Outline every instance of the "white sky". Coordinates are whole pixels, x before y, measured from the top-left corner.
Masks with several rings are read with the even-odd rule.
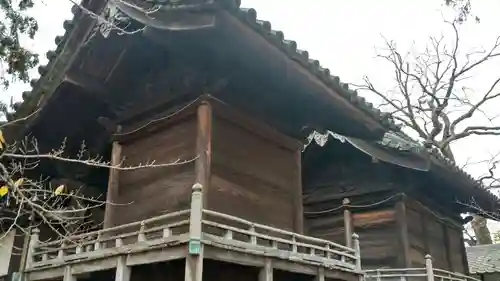
[[[243,6],[255,8],[259,19],[271,21],[273,29],[284,30],[285,37],[296,41],[300,49],[308,50],[311,58],[317,59],[335,75],[340,76],[343,82],[359,82],[364,75],[368,75],[374,83],[383,86],[392,85],[391,70],[375,58],[375,47],[382,45],[382,36],[397,42],[398,46],[407,47],[414,41],[418,44],[425,44],[429,35],[442,33],[445,27],[442,21],[442,0],[422,0],[418,1],[402,0],[307,0],[243,0]],[[45,52],[55,48],[54,37],[64,33],[61,22],[72,17],[70,10],[72,5],[69,0],[49,0],[34,9],[33,13],[39,21],[40,30],[34,41],[27,41],[27,45],[40,54],[42,64],[46,63]],[[466,26],[461,34],[467,48],[489,46],[494,38],[500,34],[500,1],[496,0],[472,1],[474,13],[481,17],[481,23]],[[455,145],[454,150],[458,163],[464,163],[470,157],[474,162],[500,150],[499,138],[470,138]],[[475,78],[473,87],[479,91],[485,84],[481,81],[485,81],[500,70],[500,65],[497,61]],[[8,100],[11,96],[18,101],[23,90],[30,90],[30,86],[17,83],[1,95],[1,99]],[[483,167],[473,166],[467,169],[474,175],[479,175],[484,171]],[[500,101],[488,109],[498,113]],[[493,230],[500,230],[500,223],[489,223]],[[34,75],[38,75],[34,69]]]

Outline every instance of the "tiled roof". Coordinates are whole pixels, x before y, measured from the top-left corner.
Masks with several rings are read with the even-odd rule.
[[[299,63],[322,81],[327,86],[341,95],[352,104],[361,110],[370,115],[389,131],[381,142],[384,145],[398,149],[407,148],[411,150],[421,150],[421,144],[413,145],[411,139],[400,133],[400,126],[394,123],[387,113],[382,112],[362,97],[358,95],[357,91],[349,89],[348,84],[342,83],[338,76],[331,75],[329,69],[322,67],[318,60],[310,58],[307,51],[297,49],[297,43],[292,40],[286,39],[282,31],[273,30],[270,22],[257,19],[257,13],[254,9],[240,8],[240,0],[204,0],[208,3],[221,6],[235,17],[261,35],[270,43],[277,47],[291,59]],[[54,39],[57,45],[56,50],[47,52],[48,65],[39,67],[40,78],[31,81],[32,91],[22,93],[23,101],[15,104],[16,112],[14,117],[22,117],[30,113],[47,101],[58,85],[77,50],[78,41],[83,39],[82,30],[75,30],[82,20],[89,20],[77,5],[71,9],[74,15],[73,19],[64,22],[65,34]],[[455,162],[443,156],[438,150],[433,148],[428,150],[432,157],[451,171],[459,174],[467,180],[474,188],[485,189],[480,185],[470,175],[457,166]],[[94,6],[94,10],[98,10],[104,6],[107,1],[103,0],[85,0],[84,2]],[[197,4],[188,4],[192,6],[197,6]],[[169,3],[168,0],[162,3]]]
[[[444,156],[435,148],[429,149],[424,145],[414,140],[402,132],[387,131],[384,135],[382,139],[378,141],[366,141],[338,135],[333,132],[327,132],[327,134],[320,134],[318,133],[314,135],[316,143],[323,145],[329,138],[331,136],[336,139],[351,139],[351,141],[355,140],[369,146],[374,144],[400,151],[406,151],[427,158],[436,164],[443,166],[446,170],[459,175],[457,179],[458,181],[462,180],[468,183],[466,187],[470,190],[471,194],[482,194],[481,198],[486,199],[491,203],[495,202],[498,204],[488,205],[486,209],[489,211],[495,210],[500,204],[500,200],[492,193],[482,185],[469,174],[456,165],[455,162]]]
[[[500,244],[494,244],[490,245],[483,245],[468,247],[466,249],[469,266],[470,273],[475,274],[489,273],[500,272]]]
[[[348,84],[341,82],[338,76],[331,75],[330,70],[321,66],[320,61],[310,58],[307,51],[297,49],[297,44],[295,41],[286,39],[282,31],[273,30],[270,21],[257,20],[257,13],[254,9],[240,8],[239,1],[222,0],[216,1],[212,5],[219,5],[225,9],[234,16],[261,35],[269,42],[283,51],[291,59],[299,63],[322,81],[327,86],[341,95],[352,104],[376,120],[382,125],[388,129],[395,130],[399,130],[399,126],[395,124],[388,114],[382,112],[358,94],[356,90],[349,89]],[[14,108],[32,107],[33,103],[28,101],[33,99],[39,100],[45,91],[40,90],[46,84],[53,84],[51,77],[58,74],[51,73],[56,69],[64,69],[64,67],[55,67],[56,64],[66,64],[71,60],[65,57],[59,58],[62,51],[65,48],[66,42],[74,27],[74,23],[81,13],[79,8],[76,5],[72,10],[74,15],[74,19],[69,21],[65,21],[64,26],[66,33],[62,36],[57,36],[55,40],[58,46],[56,50],[48,52],[47,55],[49,62],[46,66],[39,66],[40,79],[36,79],[31,82],[32,91],[24,92],[23,97],[24,102],[16,104]],[[33,110],[40,104],[36,104],[35,107],[28,109],[29,112]],[[56,89],[46,89],[49,91]],[[229,2],[237,2],[229,4]]]
[[[86,16],[78,6],[74,5],[71,10],[74,17],[70,20],[64,20],[63,25],[65,32],[63,35],[56,36],[54,40],[57,46],[55,50],[47,51],[46,56],[49,62],[45,65],[40,65],[37,70],[40,75],[39,79],[33,79],[29,82],[33,90],[22,92],[22,101],[18,102],[13,105],[15,112],[7,116],[8,120],[24,117],[30,114],[43,105],[56,90],[64,76],[67,69],[71,63],[81,42],[87,35],[86,31],[91,28],[93,19]],[[92,6],[93,10],[98,10],[105,5],[106,1],[100,0],[83,0],[82,3]],[[78,25],[87,25],[87,26],[78,28]]]
[[[389,132],[384,135],[382,140],[378,142],[385,146],[389,147],[403,150],[407,150],[421,153],[424,149],[432,157],[431,159],[443,166],[448,170],[452,172],[457,173],[466,181],[468,181],[472,188],[480,190],[486,192],[490,197],[493,202],[495,200],[500,202],[497,197],[493,194],[487,189],[479,182],[473,177],[463,169],[456,165],[455,161],[450,159],[445,156],[435,147],[429,148],[417,142],[412,140],[402,132]],[[412,143],[414,145],[408,145]]]
[[[331,74],[329,69],[322,66],[319,61],[309,57],[309,53],[304,50],[297,49],[297,43],[292,40],[286,39],[282,31],[273,30],[270,22],[257,19],[257,13],[255,9],[240,8],[236,9],[230,9],[229,11],[242,22],[253,29],[267,39],[267,41],[279,48],[291,59],[299,63],[322,81],[327,86],[341,95],[352,104],[371,116],[377,120],[388,129],[399,131],[400,127],[394,123],[387,113],[382,112],[378,109],[374,107],[372,103],[366,101],[363,97],[359,96],[356,90],[349,89],[348,84],[341,82],[339,77]]]

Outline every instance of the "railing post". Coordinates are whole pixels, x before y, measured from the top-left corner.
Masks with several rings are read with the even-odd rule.
[[[75,254],[81,254],[83,251],[83,247],[81,243],[81,240],[76,242],[78,243],[75,250]]]
[[[434,275],[433,268],[432,259],[431,255],[427,254],[425,257],[426,272],[427,280],[428,281],[434,281]]]
[[[192,188],[191,200],[189,233],[188,254],[186,258],[185,273],[185,281],[202,281],[203,263],[203,247],[201,243],[202,233],[203,200],[203,186],[199,183],[195,183]]]
[[[250,232],[252,233],[250,237],[250,243],[253,245],[257,245],[257,237],[255,235],[256,232],[255,225],[251,225],[249,229]]]
[[[142,242],[146,241],[145,230],[145,222],[143,221],[141,221],[140,227],[137,239],[138,239],[138,242]]]
[[[115,247],[119,247],[123,246],[123,241],[122,237],[119,237],[115,239]]]
[[[344,220],[345,238],[345,242],[347,247],[351,247],[353,246],[352,241],[353,230],[352,229],[352,223],[351,212],[349,209],[350,200],[348,198],[344,198],[342,202],[344,211]]]
[[[65,250],[66,246],[66,244],[67,243],[63,242],[60,244],[60,248],[58,252],[58,259],[64,259]]]
[[[29,247],[27,252],[26,263],[27,267],[30,267],[35,261],[34,254],[35,256],[35,248],[38,246],[39,242],[39,235],[40,231],[38,228],[34,228],[32,231],[31,237],[30,238]]]
[[[101,234],[102,233],[98,232],[96,238],[96,240],[94,242],[94,251],[96,251],[100,249],[101,247]]]
[[[298,250],[297,243],[295,235],[293,235],[292,238],[292,252],[297,252]]]
[[[190,216],[189,239],[189,254],[199,254],[200,249],[201,245],[202,225],[202,212],[203,196],[202,192],[203,188],[200,183],[193,184],[192,190],[191,203]]]
[[[165,227],[163,230],[163,238],[167,238],[171,236],[172,234],[172,232],[170,228],[169,227]]]
[[[355,233],[353,234],[352,235],[353,245],[354,247],[356,259],[356,269],[357,271],[361,271],[362,270],[361,265],[361,258],[360,247],[359,236]]]

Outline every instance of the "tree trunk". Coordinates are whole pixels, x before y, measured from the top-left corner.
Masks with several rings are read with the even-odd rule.
[[[487,226],[487,219],[483,217],[476,215],[474,215],[471,224],[475,234],[477,242],[477,246],[478,245],[492,244],[492,241],[491,234]]]
[[[475,215],[473,215],[473,220],[471,221],[471,225],[473,229],[476,239],[476,244],[478,245],[482,245],[493,244],[491,234],[487,226],[487,219],[481,216]],[[455,158],[450,146],[446,146],[441,150],[444,155],[450,159],[454,160]]]

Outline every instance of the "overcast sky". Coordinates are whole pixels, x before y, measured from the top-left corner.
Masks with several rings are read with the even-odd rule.
[[[370,0],[243,0],[243,6],[255,8],[259,19],[271,21],[273,29],[284,30],[285,37],[296,41],[300,49],[305,49],[310,53],[310,57],[317,59],[335,75],[340,76],[342,81],[358,83],[364,75],[370,76],[375,84],[383,86],[392,85],[391,71],[381,61],[374,59],[376,47],[383,43],[381,35],[397,42],[398,46],[407,47],[414,42],[421,45],[426,43],[429,35],[449,34],[447,28],[442,22],[443,8],[440,0],[380,0],[376,1]],[[40,30],[35,39],[25,43],[31,48],[40,54],[42,63],[46,63],[45,52],[55,48],[54,37],[64,33],[61,22],[72,17],[70,10],[72,4],[67,0],[49,0],[34,9],[33,13],[39,21]],[[470,24],[462,28],[462,38],[467,48],[489,46],[494,38],[500,34],[500,1],[496,0],[472,1],[474,11],[481,19],[481,24]],[[466,159],[480,160],[500,150],[498,138],[470,138],[455,145],[454,150],[458,163],[465,163]],[[500,70],[500,64],[496,62],[475,78],[473,87],[480,91],[491,76]],[[5,100],[12,96],[19,101],[22,90],[29,90],[30,86],[17,83],[1,96]],[[479,175],[484,171],[483,167],[475,165],[467,168],[473,175]],[[492,106],[488,110],[499,112],[500,102]],[[494,229],[500,229],[496,224]]]

